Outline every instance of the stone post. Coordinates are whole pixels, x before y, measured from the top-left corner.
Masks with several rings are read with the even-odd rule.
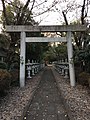
[[[20,87],[24,87],[25,85],[25,47],[26,49],[25,40],[25,36],[26,38],[25,32],[21,32],[20,46]]]
[[[69,68],[70,78],[70,82],[71,86],[75,86],[75,73],[74,68],[73,55],[73,49],[72,45],[71,32],[69,32],[71,31],[67,32],[67,42],[68,56]]]
[[[32,62],[31,64],[29,59],[27,65],[27,70],[28,74],[27,78],[33,78],[31,76],[31,72],[30,72],[32,68]]]
[[[33,59],[32,62],[32,73],[33,77],[35,74],[34,73],[35,65]]]
[[[69,78],[68,73],[68,66],[65,66],[64,71],[65,69],[65,74],[64,78],[67,78],[65,79]]]

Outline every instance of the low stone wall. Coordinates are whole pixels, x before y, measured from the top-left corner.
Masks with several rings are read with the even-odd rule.
[[[64,102],[63,102],[66,108],[68,115],[70,119],[71,120],[90,120],[90,90],[87,88],[80,85],[76,85],[76,87],[71,87],[69,81],[69,79],[65,79],[58,73],[53,69],[52,70],[52,71],[56,80],[59,90],[61,94],[61,96]]]

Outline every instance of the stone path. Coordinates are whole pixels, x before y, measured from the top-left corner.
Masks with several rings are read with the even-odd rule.
[[[23,120],[69,120],[68,116],[63,104],[61,99],[60,96],[59,91],[57,87],[55,79],[52,72],[50,68],[47,67],[44,72],[42,76],[41,82],[40,83],[35,94],[27,111],[26,115]]]

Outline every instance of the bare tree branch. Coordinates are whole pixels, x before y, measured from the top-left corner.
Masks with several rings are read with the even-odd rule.
[[[63,10],[62,12],[66,25],[68,25],[68,21],[66,17],[66,15]]]
[[[47,7],[47,9],[39,13],[38,13],[32,17],[36,17],[41,15],[45,13],[50,11],[57,3],[57,1],[53,2],[53,4],[51,6]]]
[[[26,10],[26,9],[28,6],[30,2],[30,0],[27,0],[27,1],[24,7],[23,6],[23,11]]]
[[[79,47],[80,43],[79,41],[78,43],[78,39],[76,34],[74,33],[76,32],[72,32],[77,46]],[[64,12],[63,10],[62,12],[64,19],[66,25],[68,25],[68,21],[65,13]],[[80,38],[79,39],[80,41]]]
[[[30,2],[30,0],[27,0],[27,1],[22,10],[21,15],[20,17],[19,15],[19,18],[17,22],[17,24],[22,24],[23,19],[24,15],[25,12]]]
[[[33,0],[33,3],[31,8],[30,11],[32,11],[34,7],[35,1],[36,0]]]
[[[81,23],[84,24],[84,20],[85,16],[84,17],[85,8],[85,4],[86,0],[84,0],[83,3],[82,9],[81,12]]]

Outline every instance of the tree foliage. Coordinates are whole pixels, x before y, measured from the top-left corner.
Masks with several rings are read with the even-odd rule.
[[[30,44],[26,44],[26,62],[29,58],[31,60],[35,60],[39,62],[41,62],[43,59],[43,53],[48,50],[48,43],[28,43]]]
[[[4,26],[7,25],[32,25],[32,26],[37,24],[37,21],[36,23],[32,16],[32,11],[35,1],[35,0],[32,1],[32,4],[31,8],[29,8],[29,4],[31,1],[29,0],[27,0],[25,4],[22,3],[18,0],[14,0],[6,5],[6,1],[2,0],[3,8],[2,18],[2,22]],[[9,33],[9,34],[11,38],[9,49],[7,57],[7,61],[8,65],[9,66],[15,62],[18,62],[19,65],[19,56],[20,40],[20,33]],[[26,46],[27,59],[38,59],[39,61],[41,60],[43,51],[45,50],[48,44],[46,43],[47,44],[39,43],[41,44],[36,43],[26,44],[27,48]],[[41,36],[43,37],[40,32],[38,33],[26,33],[26,36],[32,37],[30,36],[37,37],[41,37]]]
[[[38,2],[34,0],[27,0],[24,5],[23,3],[22,3],[18,0],[10,0],[12,1],[5,0],[1,0],[2,2],[3,9],[2,16],[2,22],[5,27],[6,23],[8,25],[36,25],[40,24],[36,22],[33,18],[33,16],[39,16],[45,13],[50,11],[50,12],[54,11],[54,12],[58,11],[60,13],[60,17],[63,17],[64,22],[63,23],[67,25],[72,24],[79,24],[83,25],[87,24],[87,22],[86,20],[88,16],[88,11],[90,3],[89,0],[83,0],[82,5],[78,4],[77,4],[75,0],[70,1],[68,0],[53,0],[50,5],[47,6],[47,0],[38,1]],[[74,46],[75,53],[76,57],[81,57],[77,54],[79,53],[81,54],[82,52],[80,51],[84,51],[85,55],[83,56],[87,55],[87,51],[89,51],[87,46],[89,46],[89,43],[87,39],[89,39],[90,38],[88,32],[73,32],[74,39],[74,43],[76,43]],[[9,63],[10,64],[14,57],[10,57],[12,56],[15,56],[16,52],[15,54],[16,49],[19,49],[19,46],[20,34],[16,33],[10,33],[11,40],[10,43],[9,47],[8,56],[7,60]],[[34,57],[35,51],[37,53],[36,55],[39,60],[42,55],[40,56],[44,51],[43,47],[44,48],[45,47],[44,44],[41,43],[39,44],[36,43],[34,44],[27,45],[27,49],[31,50],[30,55],[27,53],[28,56],[32,55],[31,56],[32,59],[35,59],[35,55]],[[46,58],[54,59],[52,58],[56,59],[56,55],[58,59],[62,56],[63,56],[64,53],[62,53],[63,48],[59,47],[53,48],[49,48],[49,49],[45,54],[44,56],[49,56]],[[67,16],[68,16],[70,12],[73,12],[77,10],[78,9],[80,9],[79,19],[75,20],[75,21],[70,23]],[[62,7],[61,4],[65,3],[64,4],[66,5]],[[32,36],[35,36],[34,33],[31,33]],[[38,33],[37,36],[40,36],[41,33]],[[65,34],[61,33],[60,33],[61,36]],[[60,51],[62,54],[62,55],[59,53]],[[88,57],[85,57],[85,61],[86,59]],[[17,47],[15,46],[16,44],[17,46]],[[46,46],[45,50],[47,48]],[[46,43],[45,45],[47,46]],[[34,54],[32,54],[33,52]],[[51,52],[51,56],[50,54]],[[53,49],[55,50],[52,50]],[[51,57],[52,56],[54,57]]]
[[[29,4],[29,2],[30,0],[27,1],[25,5],[18,0],[14,0],[11,2],[7,4],[6,4],[5,0],[2,0],[3,10],[3,14],[2,19],[4,20],[2,20],[4,24],[5,26],[5,24],[10,25],[22,25],[26,24],[24,25],[29,24],[30,25],[35,24],[35,22],[31,16],[32,15],[32,11],[30,10],[28,6]]]
[[[54,43],[54,45],[49,47],[49,50],[44,53],[44,58],[45,60],[50,62],[55,61],[60,61],[58,60],[67,58],[67,47],[65,43],[60,43],[62,44],[58,44],[57,47]]]
[[[6,51],[7,51],[9,47],[10,38],[6,35],[4,34],[0,34],[0,51],[3,51],[1,50]]]
[[[90,66],[89,68],[90,64],[90,61],[89,63],[90,59],[90,36],[88,31],[84,31],[86,32],[72,32],[74,39],[73,39],[74,41],[72,42],[76,43],[74,45],[74,58],[75,62],[79,63],[78,65],[80,66],[85,66],[85,69],[83,69],[89,72],[90,72]],[[89,0],[83,0],[82,3],[82,5],[79,5],[78,3],[78,5],[74,2],[72,1],[69,5],[67,1],[67,5],[66,9],[62,10],[62,14],[64,19],[64,22],[66,25],[73,24],[88,25],[89,24],[87,20],[87,18],[88,16],[90,3]],[[74,10],[75,12],[75,9],[80,9],[79,17],[80,18],[75,21],[70,23],[68,19],[67,15],[69,12]],[[80,68],[82,69],[84,67]]]

